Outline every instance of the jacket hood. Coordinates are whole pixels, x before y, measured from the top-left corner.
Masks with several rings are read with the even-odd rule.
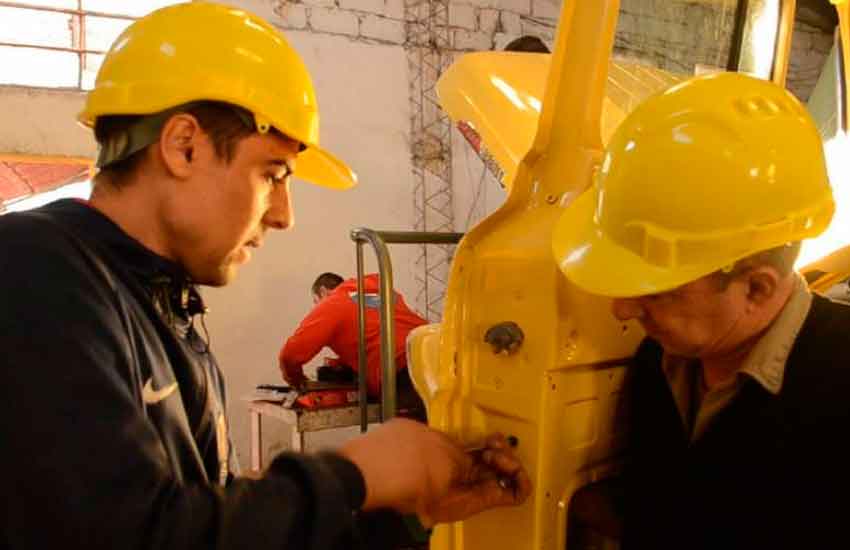
[[[378,293],[380,286],[380,279],[378,273],[373,273],[371,274],[367,274],[364,278],[364,287],[366,293]],[[357,291],[357,278],[352,278],[345,281],[335,288],[333,292],[343,292],[347,294],[353,292]]]

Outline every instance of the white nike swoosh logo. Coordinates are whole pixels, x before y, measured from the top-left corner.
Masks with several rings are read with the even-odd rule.
[[[148,379],[143,388],[142,393],[142,399],[145,404],[155,404],[160,402],[169,396],[177,389],[178,384],[175,382],[159,390],[153,390],[152,379]]]

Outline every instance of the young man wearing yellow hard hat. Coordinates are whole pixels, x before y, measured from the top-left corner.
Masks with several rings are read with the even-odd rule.
[[[834,208],[819,134],[804,106],[788,92],[771,83],[738,74],[723,74],[693,79],[645,101],[621,124],[606,150],[600,172],[592,188],[565,211],[554,232],[553,251],[563,273],[574,284],[592,293],[611,297],[613,314],[622,321],[635,320],[647,331],[630,372],[628,408],[630,443],[625,482],[623,549],[822,548],[821,541],[845,538],[839,512],[845,509],[849,457],[842,437],[850,422],[850,373],[843,349],[850,329],[850,309],[809,293],[805,283],[792,268],[801,240],[819,234],[829,224]]]
[[[132,24],[111,47],[79,119],[93,129],[101,148],[91,201],[60,201],[30,212],[4,216],[0,221],[0,429],[3,449],[0,465],[6,473],[0,528],[1,548],[347,548],[357,545],[356,511],[383,508],[418,514],[427,523],[459,519],[493,506],[521,503],[529,493],[529,479],[500,436],[490,438],[486,452],[471,456],[451,439],[412,421],[394,421],[344,445],[338,453],[316,456],[280,455],[260,479],[237,478],[228,439],[221,374],[205,339],[196,332],[194,320],[205,311],[195,286],[228,284],[269,229],[284,229],[294,223],[288,183],[292,175],[329,188],[346,188],[356,184],[352,170],[318,145],[318,110],[311,81],[303,62],[278,31],[257,17],[240,10],[200,1],[162,9]],[[507,490],[499,476],[516,479]]]

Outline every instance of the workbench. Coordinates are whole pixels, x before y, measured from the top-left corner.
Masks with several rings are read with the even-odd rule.
[[[358,405],[312,409],[282,407],[280,403],[264,401],[250,401],[248,405],[251,427],[251,439],[250,452],[251,468],[256,471],[262,470],[262,430],[263,416],[279,420],[291,427],[291,449],[296,452],[303,452],[306,433],[338,428],[356,426],[360,425],[360,409]],[[368,421],[372,423],[380,421],[380,404],[368,404]]]

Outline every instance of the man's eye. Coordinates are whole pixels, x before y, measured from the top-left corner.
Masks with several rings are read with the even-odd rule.
[[[289,174],[282,176],[271,174],[266,176],[266,180],[270,185],[275,186],[279,185],[285,182]]]
[[[284,184],[288,181],[292,174],[292,170],[287,166],[284,170],[271,173],[267,174],[265,179],[270,185],[275,186],[279,185]]]
[[[673,293],[669,292],[655,294],[646,296],[646,300],[650,302],[657,303],[667,303],[673,301],[674,297]]]

